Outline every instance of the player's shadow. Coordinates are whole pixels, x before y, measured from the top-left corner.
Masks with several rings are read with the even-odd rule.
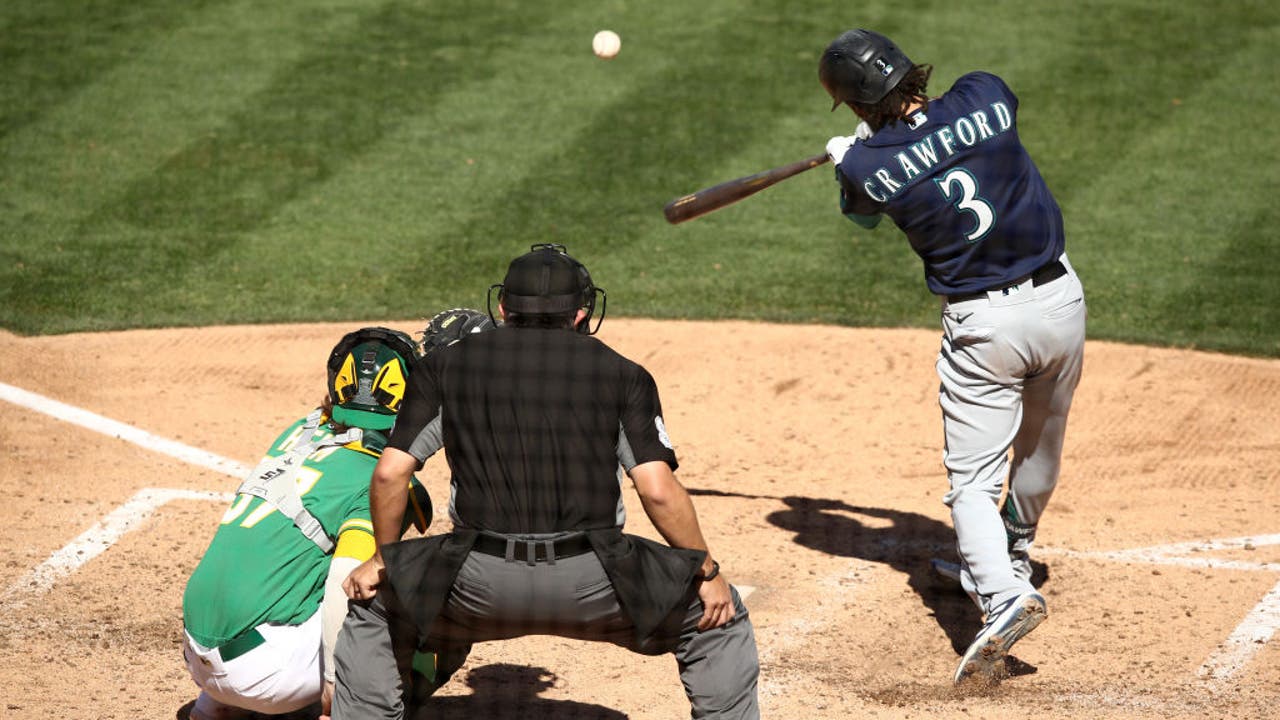
[[[936,576],[929,565],[934,557],[955,561],[955,535],[950,525],[918,513],[850,505],[842,501],[791,496],[780,499],[788,508],[773,512],[765,518],[775,526],[795,533],[794,543],[828,554],[883,563],[906,575],[908,586],[915,592],[946,634],[957,655],[962,654],[971,642],[981,622],[977,608],[959,586]],[[1038,587],[1047,579],[1047,568],[1041,563],[1033,563],[1032,583]],[[1018,674],[1014,663],[1010,663],[1010,670]]]
[[[434,696],[428,699],[409,716],[409,720],[439,719],[444,720],[471,720],[478,718],[493,720],[626,720],[627,715],[603,706],[572,701],[537,697],[555,685],[557,676],[547,668],[505,664],[490,664],[471,669],[466,673],[465,682],[474,692],[467,696]],[[456,674],[451,682],[457,682],[460,678]]]
[[[545,668],[506,664],[489,664],[472,669],[465,674],[465,682],[474,693],[466,696],[430,697],[406,714],[406,720],[474,720],[478,718],[490,720],[627,720],[627,715],[603,706],[566,700],[556,700],[538,697],[543,692],[554,687],[557,676]],[[319,704],[311,708],[286,715],[261,715],[254,713],[247,716],[252,720],[299,720],[315,718],[319,712]],[[188,720],[193,702],[189,702],[177,711],[177,720]],[[456,683],[462,678],[460,672],[449,682]]]

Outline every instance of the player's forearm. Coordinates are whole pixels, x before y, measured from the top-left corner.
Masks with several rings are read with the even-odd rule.
[[[677,483],[661,493],[641,494],[640,498],[646,513],[655,527],[671,547],[700,550],[708,552],[702,568],[703,575],[710,573],[712,566],[712,558],[704,536],[702,532],[692,500],[683,487]]]
[[[342,582],[352,570],[360,564],[361,560],[353,557],[335,556],[331,562],[330,569],[325,585],[325,592],[321,608],[323,674],[326,681],[333,682],[335,678],[334,672],[333,653],[337,638],[347,613],[347,597],[342,588]]]
[[[381,473],[375,470],[370,486],[370,507],[375,540],[379,548],[383,545],[396,542],[400,539],[410,477],[406,475],[401,477],[399,473],[385,472]]]

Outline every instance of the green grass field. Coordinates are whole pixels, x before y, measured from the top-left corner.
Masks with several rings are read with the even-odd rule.
[[[972,68],[1001,74],[1021,98],[1019,130],[1066,213],[1069,254],[1087,285],[1091,337],[1280,357],[1279,139],[1272,122],[1280,107],[1280,6],[1271,2],[995,2],[982,5],[711,0],[688,2],[437,0],[430,2],[189,0],[57,1],[5,3],[0,18],[0,326],[26,334],[154,326],[421,317],[449,305],[483,306],[486,288],[533,242],[563,242],[609,292],[611,315],[934,327],[938,303],[924,287],[920,264],[891,223],[867,233],[840,216],[830,167],[809,172],[716,213],[676,227],[664,223],[660,208],[678,194],[818,153],[831,135],[852,132],[851,113],[833,112],[816,78],[816,59],[827,42],[848,27],[872,27],[896,39],[915,62],[933,63],[935,93]],[[607,26],[624,39],[620,56],[603,62],[589,52],[592,33]]]

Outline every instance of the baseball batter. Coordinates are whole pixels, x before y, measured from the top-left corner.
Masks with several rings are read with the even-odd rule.
[[[207,550],[189,580],[183,596],[184,656],[188,670],[201,692],[191,711],[192,720],[217,720],[247,716],[249,711],[275,715],[320,704],[326,714],[334,681],[333,647],[348,606],[340,583],[352,569],[373,555],[375,549],[369,504],[369,481],[393,423],[406,387],[408,368],[419,352],[409,335],[373,326],[346,335],[331,352],[328,364],[328,401],[325,407],[290,425],[272,444],[264,457],[239,488]],[[426,332],[424,346],[446,346],[466,325],[454,310],[434,317]],[[430,498],[416,479],[411,479],[404,529],[411,523],[424,533],[431,520]],[[433,657],[421,657],[414,665],[425,672],[429,695],[466,656],[462,653],[436,678]],[[469,310],[487,322],[485,314]]]
[[[944,461],[951,487],[944,500],[951,510],[961,564],[960,581],[983,612],[986,621],[953,674],[957,683],[972,677],[999,680],[1009,647],[1037,626],[1047,613],[1045,599],[1031,586],[1029,551],[1040,519],[1058,479],[1067,416],[1082,369],[1086,308],[1082,287],[1065,254],[1063,220],[1059,207],[1017,135],[1018,99],[998,76],[979,71],[962,76],[944,95],[931,98],[925,92],[932,66],[913,64],[893,42],[879,33],[858,29],[843,33],[826,48],[819,63],[819,79],[837,107],[846,103],[860,120],[853,136],[831,138],[826,149],[836,166],[841,212],[858,224],[871,229],[887,214],[922,259],[927,287],[941,298],[942,340],[936,364],[945,440]]]

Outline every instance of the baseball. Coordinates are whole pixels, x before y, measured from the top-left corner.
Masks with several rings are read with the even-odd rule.
[[[620,49],[621,39],[615,32],[608,30],[601,30],[594,35],[592,42],[594,54],[603,59],[610,59],[617,55]]]

